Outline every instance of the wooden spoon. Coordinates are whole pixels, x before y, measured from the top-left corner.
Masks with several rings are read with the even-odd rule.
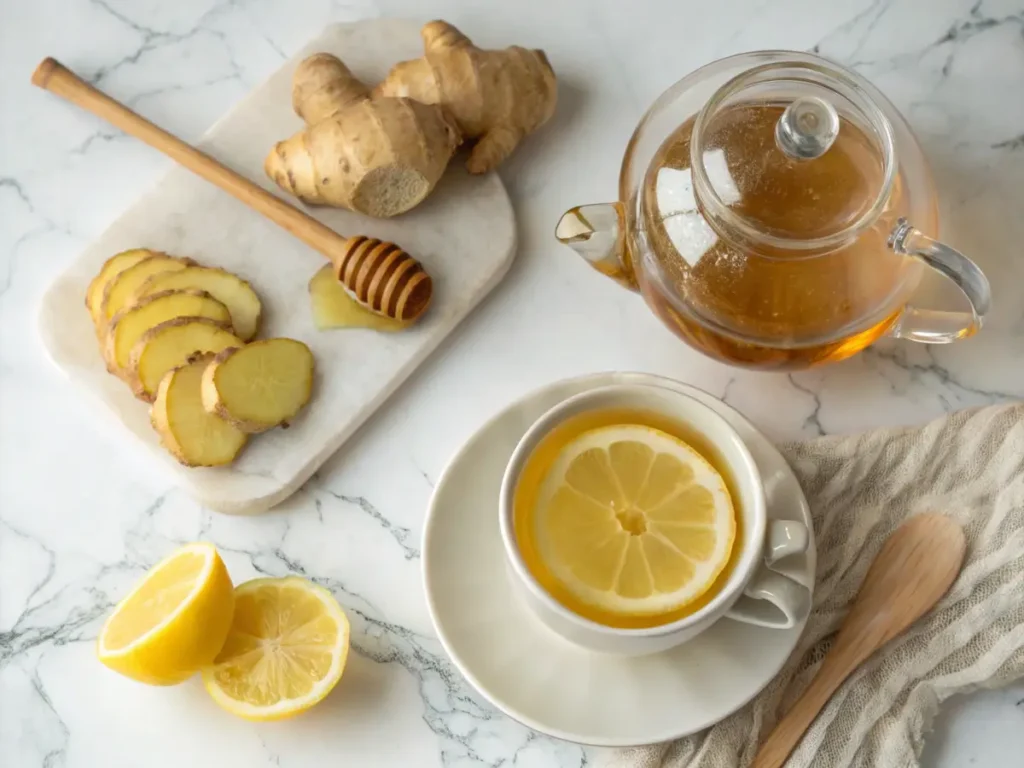
[[[876,650],[903,631],[932,608],[947,591],[957,577],[965,554],[966,543],[962,528],[950,518],[935,514],[925,514],[914,517],[899,528],[882,547],[869,569],[856,598],[819,670],[807,689],[771,733],[756,755],[751,768],[781,768],[808,728],[833,694],[854,670]]]
[[[345,237],[195,148],[155,125],[84,81],[53,58],[46,58],[38,66],[31,78],[33,84],[62,97],[148,144],[280,226],[332,261],[336,275],[354,299],[376,314],[411,323],[427,309],[432,296],[432,280],[417,261],[395,245],[363,236]]]

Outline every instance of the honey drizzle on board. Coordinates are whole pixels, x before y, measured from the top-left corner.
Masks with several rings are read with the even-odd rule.
[[[319,281],[334,286],[326,298],[330,301],[329,307],[324,310],[331,324],[317,330],[326,331],[347,328],[366,328],[386,332],[396,332],[405,329],[409,323],[376,314],[352,298],[337,279],[332,266],[328,264],[319,270],[311,281]]]
[[[597,623],[616,628],[634,629],[654,627],[670,623],[695,613],[708,604],[728,581],[744,548],[745,531],[740,497],[735,475],[721,454],[705,436],[688,425],[663,414],[638,409],[610,408],[583,413],[568,419],[550,431],[540,442],[525,462],[513,497],[513,525],[516,542],[526,567],[541,586],[558,602],[573,613]],[[607,612],[574,596],[544,563],[538,550],[533,532],[538,496],[545,477],[564,448],[583,433],[600,428],[619,425],[637,425],[660,430],[686,443],[706,459],[722,477],[733,503],[736,521],[736,534],[728,563],[708,590],[696,600],[676,610],[645,616],[624,616]]]

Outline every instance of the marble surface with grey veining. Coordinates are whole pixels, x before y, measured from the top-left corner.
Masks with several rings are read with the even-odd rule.
[[[777,441],[923,421],[951,410],[1024,397],[1024,6],[1023,0],[725,0],[721,2],[584,0],[497,2],[381,0],[279,2],[274,0],[0,0],[0,499],[0,762],[5,766],[160,766],[584,766],[600,756],[533,733],[496,712],[463,683],[432,635],[421,590],[419,541],[425,505],[447,459],[487,416],[534,387],[558,378],[603,369],[636,369],[672,376],[722,396]],[[65,264],[169,167],[169,160],[29,84],[29,74],[41,58],[52,54],[105,90],[186,140],[193,140],[327,23],[383,15],[449,19],[488,47],[516,43],[544,48],[560,77],[560,106],[551,124],[527,141],[501,171],[518,214],[520,251],[508,279],[464,326],[304,489],[272,514],[238,519],[207,512],[170,486],[52,368],[36,343],[35,316],[39,296]],[[926,148],[940,192],[944,236],[985,268],[993,283],[995,307],[986,330],[971,340],[941,348],[886,341],[844,363],[787,376],[740,371],[712,362],[676,342],[634,297],[589,270],[550,237],[563,208],[613,197],[620,155],[636,121],[655,96],[686,72],[717,57],[758,48],[811,49],[851,65],[876,82],[904,112]],[[195,681],[170,689],[143,688],[111,673],[94,660],[93,643],[104,615],[145,569],[181,542],[214,541],[237,581],[256,575],[303,574],[329,587],[353,617],[353,653],[340,689],[306,716],[282,724],[252,725],[220,712]],[[947,703],[927,740],[923,764],[932,768],[1016,766],[1024,749],[1024,684]]]

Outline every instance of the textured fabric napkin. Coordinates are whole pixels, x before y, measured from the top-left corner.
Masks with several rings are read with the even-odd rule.
[[[889,535],[912,515],[928,511],[945,513],[963,524],[969,545],[958,581],[934,610],[873,656],[838,690],[791,756],[786,768],[916,767],[924,735],[940,703],[955,693],[1002,685],[1024,675],[1024,403],[959,412],[919,428],[876,431],[780,446],[807,495],[812,512],[818,553],[814,606],[799,646],[778,676],[748,705],[706,731],[670,744],[615,752],[607,764],[619,768],[743,768],[751,762],[758,745],[809,683],[854,597],[871,561]]]

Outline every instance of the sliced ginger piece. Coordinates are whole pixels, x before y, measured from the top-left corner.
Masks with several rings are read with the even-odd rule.
[[[162,378],[170,370],[184,364],[197,353],[217,353],[229,347],[240,347],[244,342],[228,330],[226,325],[208,318],[181,317],[166,321],[146,331],[136,343],[131,352],[128,371],[128,382],[136,395],[141,399],[152,402]]]
[[[204,373],[202,384],[203,406],[211,413],[250,433],[262,432],[287,423],[305,406],[311,396],[314,368],[313,354],[304,343],[285,337],[254,342],[241,348],[226,349],[217,355]]]
[[[243,341],[251,340],[258,331],[262,310],[259,298],[249,283],[236,275],[222,269],[192,265],[172,273],[155,275],[137,287],[135,299],[170,290],[195,289],[205,291],[227,307],[231,316],[231,323],[236,335]]]
[[[100,307],[100,320],[105,331],[106,324],[132,301],[138,288],[151,277],[159,273],[181,270],[193,264],[193,260],[160,254],[156,254],[143,259],[114,276],[106,285]]]
[[[94,323],[99,327],[100,310],[106,286],[112,279],[125,270],[150,256],[159,255],[147,249],[133,249],[120,252],[111,257],[105,262],[96,276],[90,283],[87,289],[85,303]]]
[[[316,272],[309,282],[309,290],[314,322],[317,328],[321,330],[348,327],[362,327],[391,332],[399,331],[409,326],[410,322],[390,318],[376,313],[365,307],[351,297],[336,275],[333,266],[328,264]]]
[[[132,349],[146,331],[168,320],[180,317],[206,317],[230,328],[231,316],[226,306],[204,291],[190,289],[181,291],[165,291],[147,296],[115,315],[111,320],[106,332],[104,355],[109,371],[126,379]]]
[[[185,466],[218,466],[230,464],[240,452],[248,440],[247,434],[204,409],[201,394],[203,372],[215,357],[211,352],[195,356],[186,363],[167,372],[160,381],[150,413],[151,422],[168,451]]]

